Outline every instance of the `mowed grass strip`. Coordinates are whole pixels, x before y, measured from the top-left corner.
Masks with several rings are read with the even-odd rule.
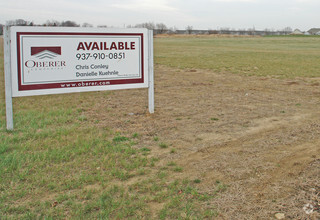
[[[316,36],[306,37],[296,37],[292,36],[278,37],[214,37],[210,36],[192,37],[188,36],[184,37],[180,37],[155,38],[155,63],[171,67],[185,69],[206,69],[221,73],[229,73],[260,76],[274,76],[283,78],[306,77],[320,77],[319,67],[320,53],[320,37]]]
[[[127,218],[142,219],[155,218],[159,219],[198,218],[210,218],[217,215],[215,208],[207,205],[216,196],[199,192],[192,180],[175,178],[175,171],[165,165],[160,165],[160,159],[151,156],[152,148],[139,147],[139,134],[124,134],[118,133],[107,127],[97,126],[95,122],[86,116],[85,112],[95,105],[94,99],[109,97],[110,92],[100,92],[16,98],[13,99],[15,131],[6,132],[3,63],[3,39],[0,37],[0,86],[1,90],[0,103],[0,219],[120,219]],[[152,136],[149,141],[154,141]]]

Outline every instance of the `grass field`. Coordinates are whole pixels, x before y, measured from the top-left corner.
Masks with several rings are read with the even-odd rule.
[[[0,89],[0,219],[93,219],[97,218],[116,219],[210,219],[215,218],[233,219],[227,206],[234,207],[233,201],[241,205],[241,200],[227,200],[232,193],[241,173],[237,160],[227,158],[235,152],[244,157],[238,161],[249,161],[243,165],[249,172],[242,175],[251,181],[249,185],[255,181],[261,186],[260,179],[255,179],[258,172],[263,176],[264,169],[254,163],[264,163],[257,149],[250,151],[251,146],[261,146],[257,143],[250,143],[254,139],[252,131],[263,118],[270,117],[277,127],[284,121],[296,125],[294,114],[310,112],[313,117],[320,107],[320,99],[311,95],[319,86],[316,81],[320,76],[319,64],[320,56],[320,38],[213,38],[209,37],[189,38],[155,38],[156,114],[151,116],[147,112],[147,92],[143,90],[100,92],[15,98],[13,102],[15,131],[7,132],[5,128],[5,113],[3,59],[3,41],[0,37]],[[307,87],[272,92],[272,86],[283,85],[288,81],[264,82],[268,76],[292,81],[297,77],[311,82]],[[289,146],[292,135],[288,130],[280,130],[289,136],[278,142],[274,139],[276,136],[269,129],[261,143],[276,147],[276,143]],[[215,100],[212,95],[218,94],[211,85],[219,80],[210,76],[214,73],[220,74],[221,93],[230,106],[215,105],[223,99]],[[303,129],[310,143],[319,143],[317,121],[314,117],[313,126]],[[222,144],[232,142],[234,138],[240,138],[226,154],[205,149],[214,144],[221,144],[221,149],[229,149]],[[272,162],[271,156],[266,166],[275,169],[290,166],[281,160]],[[255,98],[251,103],[247,99],[247,94],[258,93],[265,84],[267,93]],[[313,150],[309,152],[315,162],[320,158],[315,145],[309,144]],[[276,209],[266,213],[257,212],[256,217],[271,218]],[[208,165],[215,155],[219,155],[227,161],[214,160],[221,165]],[[203,135],[217,132],[231,135],[210,137]],[[238,82],[249,83],[239,87],[230,84],[229,79]],[[248,208],[242,215],[254,219],[253,215]],[[307,168],[311,159],[306,162],[302,156],[300,162]],[[281,198],[271,198],[270,203],[282,202]],[[241,143],[248,143],[249,147],[240,151]],[[253,136],[246,138],[241,137],[248,132]],[[296,132],[297,141],[303,132]],[[204,154],[203,160],[194,153]],[[283,96],[288,93],[293,93],[288,99]],[[242,90],[246,95],[240,96],[238,90]],[[235,106],[238,113],[229,111]],[[227,204],[219,202],[222,197]],[[258,113],[253,109],[263,109]],[[193,77],[198,74],[204,78]],[[277,152],[273,147],[271,154]],[[200,147],[194,152],[193,147]],[[195,161],[204,163],[196,165]]]
[[[0,219],[9,218],[18,219],[52,218],[56,219],[72,218],[76,219],[109,218],[121,219],[126,218],[175,218],[192,216],[201,218],[217,215],[214,208],[203,209],[201,205],[211,199],[214,194],[200,193],[196,188],[197,182],[192,179],[174,179],[174,175],[184,170],[173,162],[166,164],[161,164],[158,157],[149,155],[153,148],[140,146],[140,134],[136,132],[131,133],[114,129],[108,126],[99,126],[99,121],[88,118],[85,113],[96,104],[97,99],[107,99],[113,92],[71,94],[54,96],[18,98],[14,98],[14,123],[15,129],[12,133],[5,130],[5,111],[4,88],[3,59],[3,43],[2,38],[0,44],[1,94],[0,123],[1,127],[0,134]],[[169,147],[163,142],[156,137],[149,137],[161,149]],[[216,195],[221,189],[221,184],[217,183]],[[151,208],[157,206],[156,210]]]
[[[155,57],[156,63],[173,67],[181,68],[200,69],[208,69],[217,72],[223,73],[228,72],[238,74],[266,76],[276,76],[288,78],[299,77],[315,77],[319,76],[320,44],[320,37],[254,37],[252,38],[208,37],[188,38],[174,37],[168,38],[156,38],[155,48],[156,52]]]

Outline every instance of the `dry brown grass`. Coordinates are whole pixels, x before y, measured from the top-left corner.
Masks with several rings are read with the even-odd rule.
[[[221,182],[221,190],[218,197],[208,204],[208,207],[218,207],[221,219],[272,219],[276,213],[280,212],[290,219],[315,219],[320,216],[317,213],[319,198],[320,125],[319,114],[319,86],[313,82],[318,79],[310,79],[296,80],[293,85],[291,80],[284,80],[268,78],[237,76],[230,74],[217,74],[213,72],[193,69],[185,71],[156,66],[156,112],[153,116],[148,114],[140,107],[146,104],[145,92],[136,90],[115,92],[108,100],[97,100],[99,104],[88,112],[88,118],[100,120],[99,126],[106,126],[115,128],[120,132],[138,132],[141,136],[142,146],[152,147],[152,154],[158,156],[164,164],[168,161],[173,161],[183,168],[184,172],[177,174],[175,178],[201,179],[200,190],[209,193],[215,193],[217,182]],[[155,136],[177,150],[174,154],[170,153],[170,149],[163,150],[150,141],[150,137]],[[314,204],[315,209],[313,215],[306,215],[302,207],[308,203]],[[109,112],[113,112],[113,118],[102,106],[109,106]]]

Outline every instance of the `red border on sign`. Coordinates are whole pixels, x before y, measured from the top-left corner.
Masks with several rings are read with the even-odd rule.
[[[144,83],[144,44],[143,33],[87,33],[65,32],[17,32],[17,48],[18,82],[18,91],[38,90],[45,89],[78,88],[82,88],[96,86],[108,86],[112,85],[135,84],[140,84]],[[83,36],[81,35],[114,36],[141,36],[141,78],[137,79],[108,80],[86,81],[65,82],[57,83],[36,84],[30,85],[22,85],[21,72],[21,47],[20,43],[21,43],[20,39],[21,35],[69,35],[67,36],[74,35],[78,35]],[[85,84],[85,86],[75,86],[65,87],[66,84],[70,85],[74,84],[78,85],[79,84]]]

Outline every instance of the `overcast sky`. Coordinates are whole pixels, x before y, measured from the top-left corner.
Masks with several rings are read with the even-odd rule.
[[[5,24],[6,21],[19,18],[41,24],[49,20],[55,20],[60,21],[71,20],[81,24],[85,22],[95,25],[104,25],[118,27],[122,27],[139,23],[147,22],[164,23],[169,27],[174,27],[182,29],[189,25],[196,29],[214,29],[224,27],[239,29],[240,28],[253,28],[260,30],[267,28],[282,29],[288,26],[294,29],[298,28],[305,31],[313,27],[320,27],[320,0],[0,0],[0,23]]]

